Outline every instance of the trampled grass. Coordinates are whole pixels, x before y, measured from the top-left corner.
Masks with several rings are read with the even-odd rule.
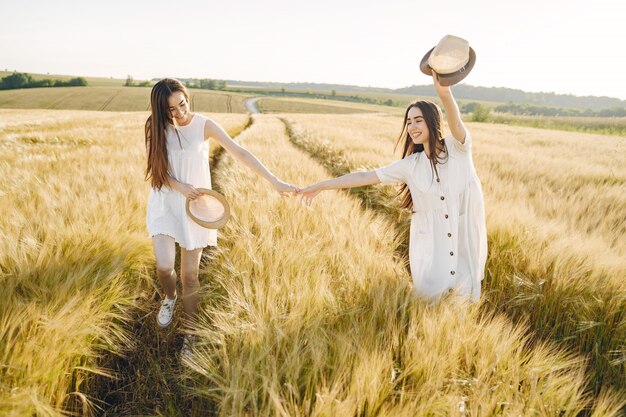
[[[626,175],[626,153],[620,152],[621,138],[484,124],[468,124],[474,139],[474,160],[485,192],[490,250],[484,287],[487,302],[517,320],[528,321],[530,328],[539,338],[554,340],[588,356],[592,377],[591,384],[597,390],[606,385],[626,391],[626,281],[625,245],[623,237],[626,231],[626,198],[622,192]],[[359,169],[386,165],[394,160],[392,148],[402,120],[390,117],[286,115],[297,143],[316,155],[336,175]],[[361,195],[396,218],[401,240],[406,241],[408,221],[393,204],[386,206],[391,193],[388,187],[372,188]]]
[[[0,110],[0,209],[3,214],[0,222],[0,414],[13,416],[34,415],[59,415],[62,409],[74,409],[83,413],[102,405],[89,396],[88,383],[95,373],[108,373],[98,365],[102,355],[119,354],[135,343],[126,329],[129,315],[139,294],[151,288],[152,251],[145,227],[145,204],[148,190],[143,178],[145,158],[141,128],[148,113],[117,113],[28,110]],[[235,133],[247,122],[245,115],[213,115],[224,127]]]
[[[0,108],[47,109],[102,110],[109,111],[148,111],[151,87],[88,87],[63,87],[37,88],[0,91]],[[246,113],[244,102],[247,96],[240,94],[194,89],[189,89],[192,111],[205,112],[228,113]]]

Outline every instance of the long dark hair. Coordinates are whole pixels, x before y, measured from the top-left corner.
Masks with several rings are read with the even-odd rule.
[[[408,114],[411,109],[415,107],[420,109],[429,132],[428,140],[429,150],[428,158],[433,172],[433,178],[438,177],[437,164],[447,162],[447,148],[443,136],[443,116],[441,110],[435,103],[428,101],[415,101],[408,106],[405,112],[403,123],[403,127],[395,146],[395,150],[402,143],[402,158],[418,152],[424,152],[424,148],[423,144],[415,144],[411,138],[408,129]],[[412,209],[413,203],[409,188],[407,184],[403,184],[398,194],[401,199],[401,208]],[[445,156],[439,157],[440,152]]]
[[[146,180],[150,179],[152,187],[160,190],[163,185],[169,186],[168,176],[170,175],[168,160],[168,152],[165,132],[169,123],[174,124],[169,107],[168,99],[173,93],[178,91],[182,92],[189,103],[189,95],[183,84],[179,80],[166,78],[159,81],[152,87],[150,102],[151,114],[148,118],[145,124],[145,143],[147,150],[147,166],[145,176]]]

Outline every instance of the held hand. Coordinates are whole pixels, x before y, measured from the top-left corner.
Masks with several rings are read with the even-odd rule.
[[[442,95],[449,94],[450,92],[450,87],[442,86],[441,86],[439,82],[438,75],[433,69],[432,71],[432,75],[434,87],[437,93],[440,98]]]
[[[194,200],[202,195],[202,193],[196,189],[196,188],[189,184],[182,183],[178,183],[177,191],[184,195],[187,199],[192,200]]]
[[[298,193],[299,189],[293,185],[289,184],[277,179],[275,183],[274,184],[275,189],[279,192],[281,196],[288,196],[289,194],[294,195]]]
[[[300,201],[301,205],[303,202],[308,206],[310,206],[314,197],[322,191],[323,190],[319,188],[318,183],[307,186],[303,189],[300,190],[298,194],[301,196]]]

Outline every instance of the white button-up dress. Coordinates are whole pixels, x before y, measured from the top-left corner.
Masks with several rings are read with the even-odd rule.
[[[483,277],[487,255],[487,239],[482,188],[474,167],[471,154],[471,138],[468,131],[464,145],[449,135],[444,138],[449,153],[447,162],[438,164],[439,182],[432,170],[429,158],[421,151],[375,171],[382,184],[403,182],[408,185],[414,205],[410,229],[409,256],[411,272],[415,291],[421,296],[431,299],[437,299],[446,291],[457,290],[458,294],[473,301],[480,299],[480,288]]]
[[[164,185],[161,190],[151,189],[147,207],[146,223],[150,237],[160,234],[172,237],[183,248],[190,250],[217,245],[217,230],[204,228],[190,219],[186,212],[186,199],[184,195]],[[166,131],[166,136],[169,168],[172,176],[177,180],[195,187],[211,189],[211,178],[209,166],[209,144],[204,138],[204,129],[207,118],[195,113],[191,121],[188,125],[178,127],[178,136],[173,125],[169,125]]]

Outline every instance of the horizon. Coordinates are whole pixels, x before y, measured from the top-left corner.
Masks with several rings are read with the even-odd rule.
[[[248,82],[253,83],[300,84],[331,85],[350,87],[378,89],[387,89],[394,90],[407,88],[431,86],[433,84],[416,84],[408,85],[394,89],[388,87],[359,85],[353,84],[343,84],[328,82],[304,81],[295,81],[289,82],[272,80],[268,81],[256,80],[239,80],[227,78],[223,79],[214,79],[221,81],[231,81],[244,83]],[[621,100],[626,102],[626,99],[622,99],[614,96],[588,95],[579,95],[568,93],[559,93],[551,91],[530,91],[504,86],[479,86],[463,82],[456,85],[461,85],[469,87],[478,88],[509,89],[534,94],[543,94],[566,95],[581,98],[593,97],[598,98],[608,98]],[[26,73],[32,75],[42,75],[70,77],[76,77],[97,78],[125,80],[125,78],[112,77],[104,77],[99,75],[81,74],[55,74],[16,70],[9,70],[5,67],[4,72],[9,72]],[[156,81],[166,77],[155,77],[147,79],[142,79],[132,78],[136,81]],[[172,77],[180,80],[191,79],[203,79],[201,78],[212,79],[208,77],[176,77]],[[455,86],[452,86],[453,92]]]
[[[313,6],[300,2],[272,0],[260,4],[243,0],[217,6],[197,0],[189,0],[183,23],[173,19],[164,19],[160,11],[172,6],[163,1],[125,3],[120,0],[85,5],[73,0],[62,0],[53,4],[35,0],[27,8],[15,0],[0,3],[0,11],[7,22],[0,30],[0,67],[29,73],[76,74],[89,77],[150,79],[168,76],[266,82],[330,84],[394,89],[430,84],[429,79],[418,70],[421,57],[447,33],[464,37],[476,51],[478,62],[463,84],[476,87],[507,88],[529,92],[616,98],[626,101],[626,83],[616,84],[626,63],[626,53],[619,42],[626,37],[626,28],[619,22],[626,11],[626,5],[614,0],[601,1],[591,9],[582,0],[545,2],[528,0],[513,16],[496,0],[484,0],[471,4],[459,1],[446,3],[446,7],[403,0],[390,1],[384,6],[351,0],[339,3],[323,0]],[[414,43],[406,41],[409,33],[415,33]],[[114,32],[107,22],[116,22]],[[154,25],[154,21],[163,21],[163,25]]]

